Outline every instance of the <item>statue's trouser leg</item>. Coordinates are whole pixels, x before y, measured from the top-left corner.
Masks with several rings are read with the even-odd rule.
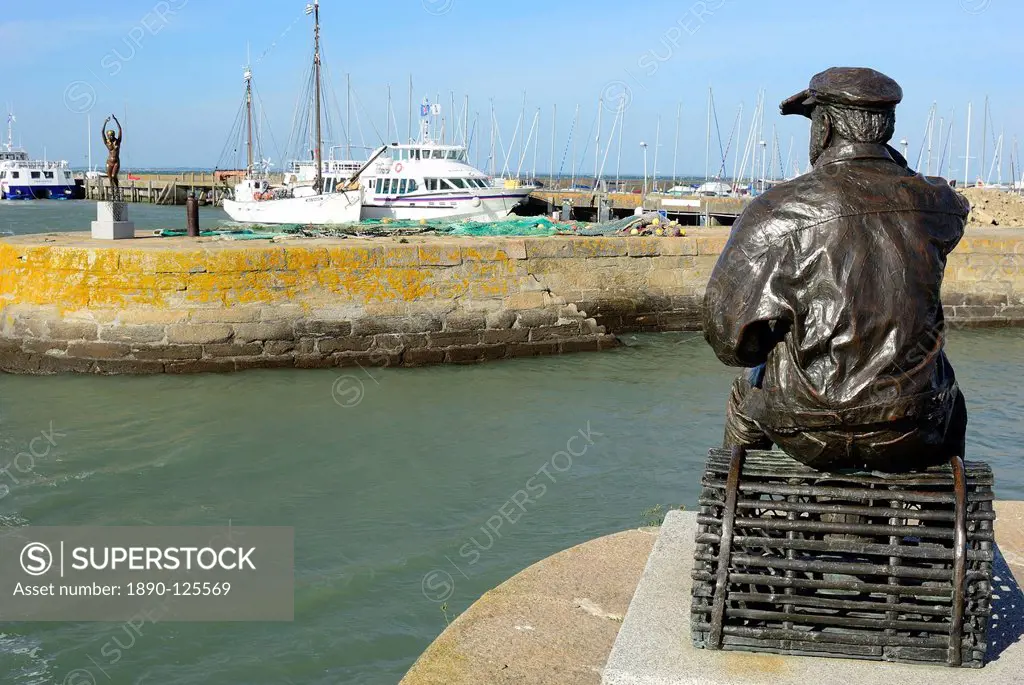
[[[727,405],[725,427],[723,443],[724,447],[742,446],[751,449],[770,449],[773,443],[765,434],[753,419],[744,413],[743,409],[744,403],[751,393],[761,391],[753,387],[748,371],[744,371],[734,380]]]

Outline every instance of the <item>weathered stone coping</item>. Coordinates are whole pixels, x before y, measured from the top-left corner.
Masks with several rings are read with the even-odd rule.
[[[622,532],[592,540],[537,562],[485,594],[452,622],[416,661],[399,685],[478,685],[599,685],[603,668],[655,541],[658,529],[643,529]],[[997,502],[996,538],[1003,556],[1016,578],[1024,578],[1024,501]],[[772,656],[729,652],[730,656],[754,665],[778,666]],[[958,673],[954,670],[930,667],[939,673]],[[985,668],[971,674],[985,676]],[[887,664],[875,664],[879,669],[887,669]]]
[[[41,234],[0,239],[0,370],[36,373],[67,371],[111,373],[180,372],[288,366],[407,365],[468,362],[614,347],[618,332],[698,330],[706,281],[728,236],[727,229],[692,229],[687,237],[465,238],[429,236],[363,239],[322,238],[269,241],[143,237],[115,243],[91,240],[86,233]],[[942,293],[950,325],[1024,325],[1024,229],[971,230],[949,260]]]

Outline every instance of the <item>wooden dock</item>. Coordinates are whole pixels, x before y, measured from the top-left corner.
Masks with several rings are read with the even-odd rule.
[[[731,225],[751,200],[745,197],[683,196],[649,192],[645,197],[640,193],[635,193],[553,190],[540,189],[531,193],[526,212],[550,214],[555,211],[564,212],[564,207],[569,207],[570,215],[561,217],[587,221],[622,218],[635,213],[636,209],[642,205],[645,211],[665,211],[670,218],[686,225],[722,226]]]
[[[124,202],[166,205],[184,205],[189,194],[194,192],[202,204],[218,204],[226,197],[230,197],[234,178],[213,172],[186,172],[175,174],[125,174],[119,179]],[[105,177],[83,179],[85,198],[95,200],[112,200],[112,190],[108,181]],[[272,178],[270,182],[278,182],[281,180]]]

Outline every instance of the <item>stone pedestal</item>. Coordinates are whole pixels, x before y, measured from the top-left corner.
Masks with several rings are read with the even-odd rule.
[[[97,205],[97,220],[91,223],[91,238],[111,240],[135,238],[134,224],[128,220],[127,204],[120,201],[99,201]]]
[[[1021,556],[1015,544],[1020,526],[1006,527],[1000,536],[1006,544],[1006,559],[997,550],[992,591],[993,623],[989,630],[988,663],[981,669],[958,669],[940,665],[914,665],[842,659],[696,649],[692,644],[690,618],[692,582],[691,569],[697,531],[697,515],[691,512],[673,511],[668,512],[602,674],[602,685],[806,685],[814,683],[845,683],[863,685],[1018,685],[1024,666],[1024,597],[1009,565]],[[1007,517],[1020,521],[1019,516],[1011,510]]]

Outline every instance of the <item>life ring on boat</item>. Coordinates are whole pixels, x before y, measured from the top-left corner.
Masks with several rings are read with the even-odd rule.
[[[394,169],[395,173],[400,173],[403,169],[403,163],[399,162],[395,164]]]
[[[258,191],[257,191],[253,193],[253,199],[254,201],[258,201],[262,199],[262,193]]]
[[[262,194],[261,199],[266,200],[270,200],[274,197],[272,193],[268,191]]]

